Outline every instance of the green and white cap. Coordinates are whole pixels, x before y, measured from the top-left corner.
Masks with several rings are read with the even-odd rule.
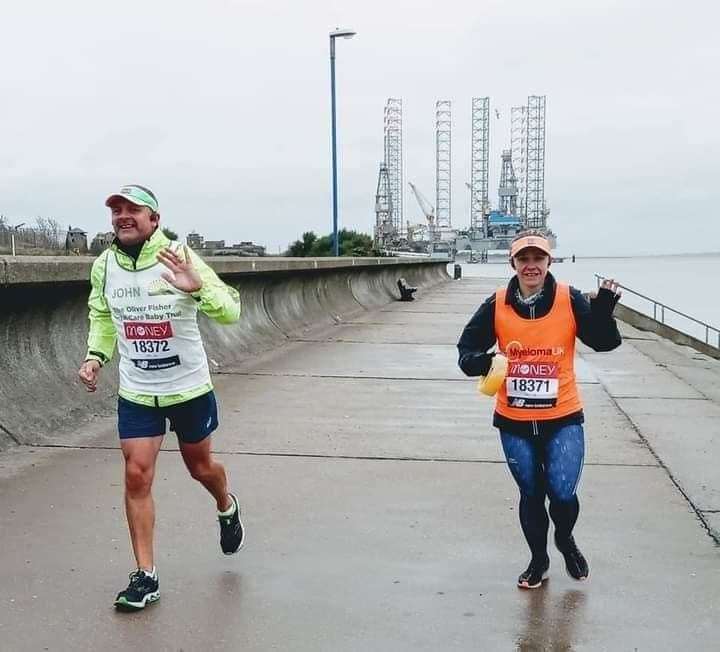
[[[112,200],[117,197],[123,198],[132,203],[141,206],[145,206],[149,208],[154,212],[158,212],[158,202],[153,192],[147,188],[136,184],[132,184],[122,186],[119,191],[112,194],[106,199],[105,205],[109,207],[112,203]]]

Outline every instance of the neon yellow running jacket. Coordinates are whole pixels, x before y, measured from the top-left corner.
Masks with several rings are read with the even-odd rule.
[[[136,262],[113,244],[94,261],[91,272],[91,291],[88,301],[90,326],[88,335],[86,360],[97,360],[102,365],[111,360],[116,346],[117,335],[104,294],[107,258],[114,255],[119,265],[129,271],[145,269],[157,263],[157,253],[172,243],[158,228],[144,244]],[[198,309],[212,319],[221,324],[230,324],[239,321],[241,308],[238,292],[221,281],[214,271],[192,250],[186,248],[196,269],[203,281],[203,287],[192,295],[199,303]],[[206,383],[179,394],[159,396],[135,393],[120,389],[118,394],[127,400],[149,406],[165,407],[187,401],[213,390],[212,383]]]

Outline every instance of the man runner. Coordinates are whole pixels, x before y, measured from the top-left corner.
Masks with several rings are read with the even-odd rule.
[[[208,265],[189,249],[169,240],[159,228],[160,213],[156,196],[144,186],[126,185],[105,200],[110,209],[115,240],[93,263],[91,275],[88,352],[78,374],[89,392],[95,392],[100,368],[111,359],[117,341],[119,353],[118,429],[125,466],[125,508],[137,569],[131,573],[129,586],[118,594],[114,604],[119,610],[138,610],[159,599],[159,582],[153,554],[154,504],[151,492],[157,456],[166,430],[166,419],[177,436],[181,453],[189,473],[204,486],[216,501],[220,526],[220,544],[225,555],[237,552],[245,541],[237,497],[229,491],[225,469],[211,454],[211,434],[218,426],[217,406],[197,319],[198,309],[222,325],[239,321],[240,305],[237,291],[225,285]]]

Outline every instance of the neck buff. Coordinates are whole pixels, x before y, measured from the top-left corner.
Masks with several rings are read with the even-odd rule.
[[[543,294],[543,289],[540,289],[538,292],[524,298],[519,288],[516,291],[515,297],[520,304],[528,306],[535,304],[539,300]]]

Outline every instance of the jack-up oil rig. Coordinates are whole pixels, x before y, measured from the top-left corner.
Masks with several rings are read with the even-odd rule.
[[[469,225],[465,230],[452,227],[451,159],[452,148],[452,109],[450,100],[436,101],[435,137],[436,142],[435,201],[434,206],[412,182],[408,184],[425,218],[424,222],[413,224],[404,217],[404,187],[402,99],[388,98],[384,113],[384,157],[380,165],[376,195],[376,215],[375,238],[377,246],[388,253],[413,253],[453,259],[457,255],[468,255],[471,260],[487,260],[488,255],[499,254],[506,256],[512,238],[521,230],[532,229],[545,232],[554,247],[557,239],[547,224],[549,213],[544,194],[546,124],[546,96],[529,96],[526,106],[512,107],[510,148],[502,151],[497,208],[490,204],[489,191],[490,97],[472,98],[471,182],[466,184],[471,194]]]

